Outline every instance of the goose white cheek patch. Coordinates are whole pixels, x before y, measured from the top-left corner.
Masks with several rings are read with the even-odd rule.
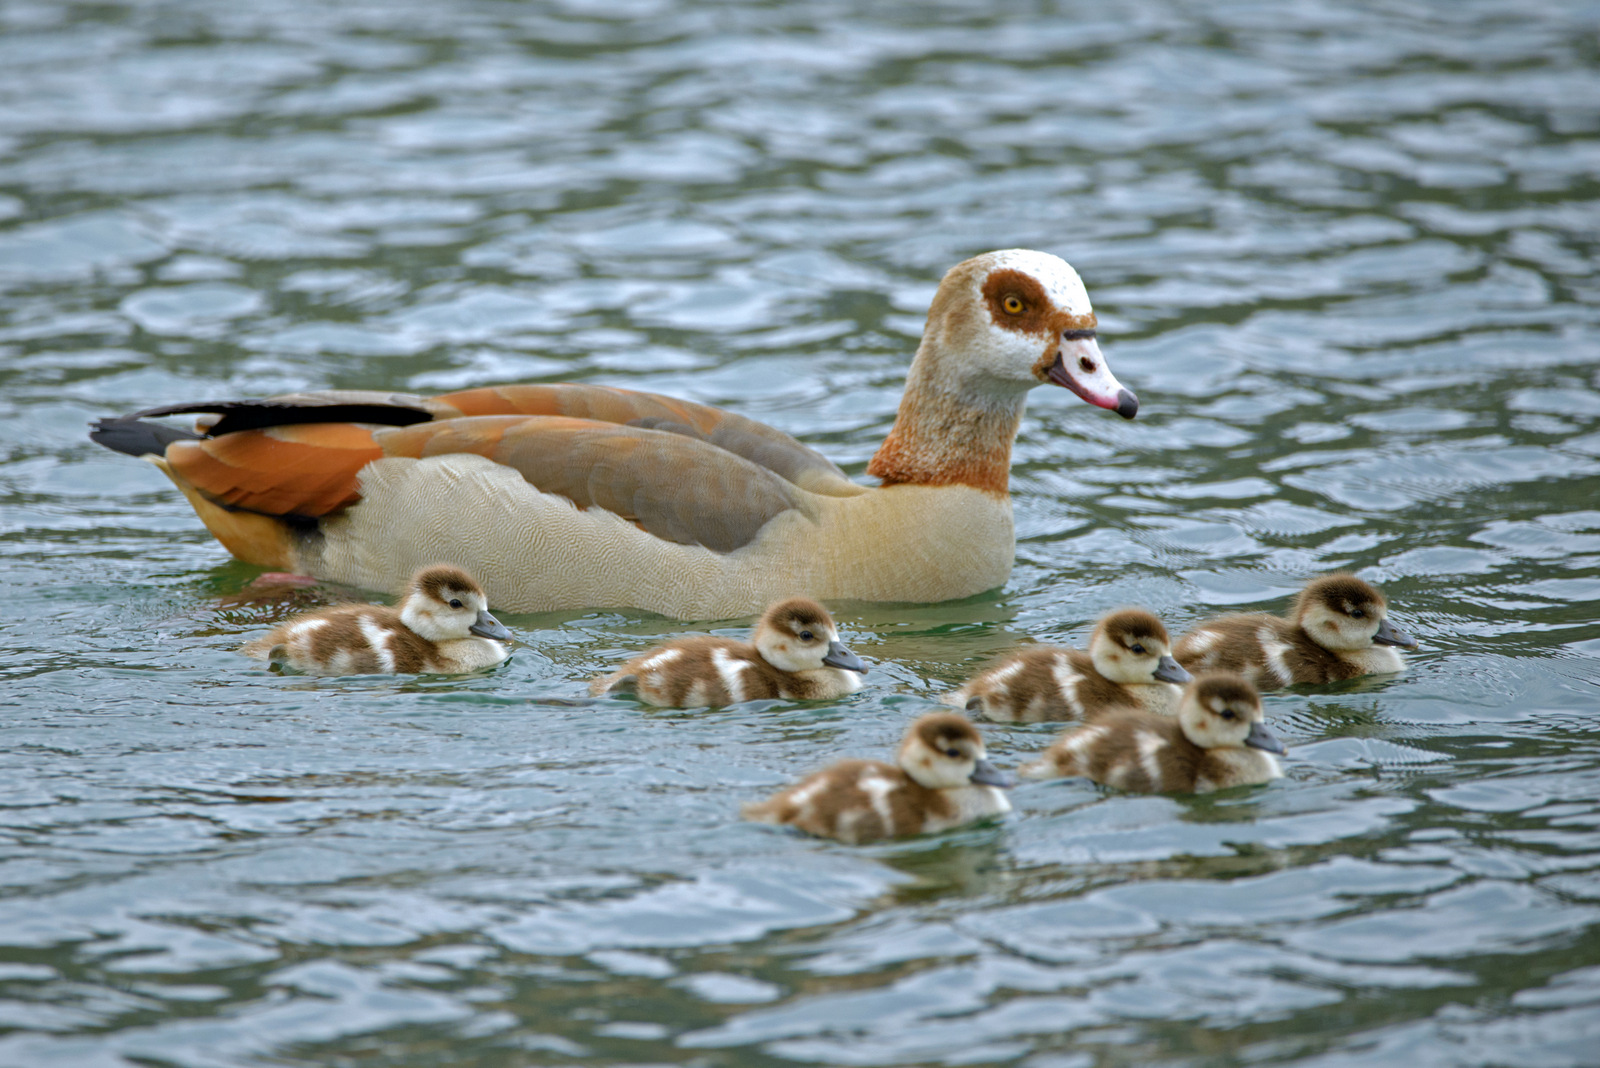
[[[1123,386],[1109,370],[1093,337],[1063,340],[1057,359],[1046,374],[1049,380],[1070,390],[1089,404],[1115,411],[1127,419],[1134,418],[1138,408],[1138,398]]]

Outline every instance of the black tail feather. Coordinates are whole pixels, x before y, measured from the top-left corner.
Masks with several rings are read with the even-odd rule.
[[[163,455],[168,444],[176,440],[195,440],[202,436],[193,432],[156,423],[145,422],[130,416],[104,419],[94,421],[89,437],[97,443],[113,450],[137,457],[150,454]]]
[[[334,422],[353,422],[395,426],[407,426],[433,419],[432,414],[426,410],[397,404],[364,403],[342,403],[316,404],[299,401],[255,400],[174,405],[147,409],[122,418],[128,420],[182,414],[216,414],[222,417],[208,428],[207,436],[214,437],[229,433],[295,424]]]

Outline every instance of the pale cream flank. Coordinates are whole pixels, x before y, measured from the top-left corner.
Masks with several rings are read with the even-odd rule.
[[[718,619],[750,614],[776,599],[797,593],[820,599],[938,601],[967,596],[1005,583],[1011,568],[1015,540],[1010,500],[966,486],[897,485],[845,497],[798,492],[806,508],[780,513],[751,543],[727,554],[664,540],[601,508],[581,510],[564,498],[540,492],[510,468],[469,453],[424,459],[386,458],[368,465],[361,474],[362,502],[322,523],[323,537],[303,544],[296,560],[297,570],[365,588],[396,589],[422,564],[444,555],[476,576],[497,608],[523,613],[577,606],[641,608],[683,618]]]

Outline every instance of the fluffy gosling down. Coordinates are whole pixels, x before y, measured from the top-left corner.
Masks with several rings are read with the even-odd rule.
[[[243,654],[281,664],[310,675],[404,674],[450,674],[468,672],[499,664],[510,655],[503,643],[513,635],[487,611],[487,598],[478,583],[458,566],[439,564],[423,568],[413,576],[398,607],[379,605],[343,605],[297,616],[241,648]]]
[[[1242,785],[1262,783],[1283,776],[1277,757],[1286,750],[1264,723],[1260,697],[1254,686],[1236,674],[1219,672],[1200,675],[1185,689],[1175,719],[1134,710],[1113,710],[1067,732],[1037,761],[1023,767],[1020,773],[1029,779],[1081,775],[1101,784],[1136,792],[1166,793],[1171,792],[1202,793]]]
[[[940,831],[1008,812],[1012,806],[1003,791],[1012,785],[1012,779],[989,763],[980,733],[967,719],[955,713],[930,713],[915,721],[904,736],[894,765],[878,761],[847,760],[822,769],[767,800],[743,805],[741,813],[747,820],[791,826],[809,834],[851,844]]]
[[[1389,623],[1386,599],[1378,589],[1354,575],[1339,573],[1312,579],[1293,601],[1288,619],[1262,613],[1228,615],[1199,624],[1179,640],[1174,655],[1190,672],[1221,670],[1237,672],[1263,690],[1304,683],[1320,684],[1371,674],[1403,672],[1405,662],[1396,647],[1415,648],[1418,640]]]
[[[756,699],[833,699],[860,690],[867,665],[839,641],[837,625],[824,607],[809,598],[791,598],[770,606],[759,621],[749,642],[706,636],[684,638],[654,648],[628,661],[614,673],[596,678],[589,684],[592,695],[630,691],[650,705],[676,708],[725,705]]]
[[[1027,723],[1078,719],[1108,708],[1129,706],[1164,715],[1172,711],[1190,674],[1172,658],[1170,637],[1163,623],[1147,610],[1129,608],[1112,612],[1101,619],[1092,634],[1087,652],[1053,646],[1031,647],[1006,659],[939,700],[998,721]]]

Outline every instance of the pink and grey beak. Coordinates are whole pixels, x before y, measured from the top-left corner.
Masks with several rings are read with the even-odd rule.
[[[1061,347],[1045,375],[1048,380],[1070,390],[1092,405],[1115,411],[1125,419],[1134,419],[1138,409],[1138,399],[1132,392],[1121,385],[1106,365],[1092,329],[1065,330],[1061,336]]]

